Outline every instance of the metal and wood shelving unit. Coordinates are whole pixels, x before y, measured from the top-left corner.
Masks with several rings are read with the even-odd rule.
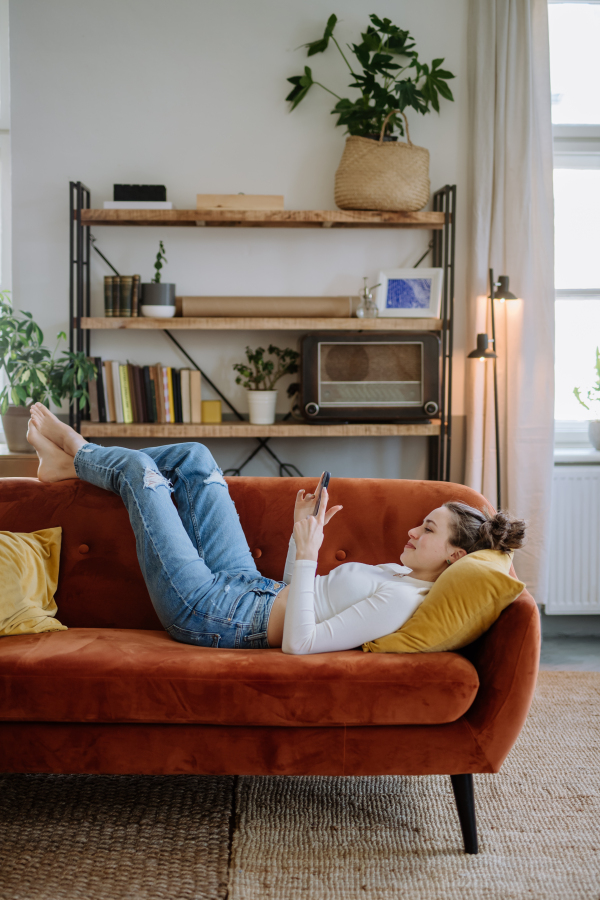
[[[212,425],[195,425],[143,423],[129,425],[81,421],[76,410],[71,409],[72,423],[87,437],[130,437],[196,439],[244,437],[257,439],[258,447],[247,461],[261,449],[266,449],[280,464],[280,471],[290,475],[291,466],[281,463],[267,444],[272,437],[308,437],[427,436],[429,440],[429,478],[450,481],[451,441],[451,414],[456,186],[446,186],[434,194],[432,212],[383,212],[334,210],[314,211],[150,210],[98,210],[90,208],[90,191],[80,182],[70,182],[70,349],[90,351],[91,332],[95,330],[162,330],[195,367],[200,368],[172,335],[173,331],[255,330],[292,331],[331,330],[366,331],[434,331],[441,336],[441,390],[439,419],[421,423],[372,423],[318,424],[284,421],[264,426],[250,425],[203,372],[206,379],[235,414],[239,421]],[[432,231],[432,265],[444,269],[441,319],[265,318],[175,318],[171,319],[90,317],[90,263],[93,239],[89,228],[93,226],[263,228],[347,228],[426,229]]]

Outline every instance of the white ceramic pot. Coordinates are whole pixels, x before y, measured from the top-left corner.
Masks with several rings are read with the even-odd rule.
[[[140,308],[142,316],[146,317],[165,318],[170,318],[175,316],[176,307],[169,305],[148,305],[142,304]]]
[[[247,391],[249,407],[249,420],[251,424],[263,425],[264,424],[271,424],[275,423],[276,405],[278,391],[274,390],[272,391]]]
[[[588,433],[589,439],[595,450],[600,451],[600,420],[593,420],[588,422]]]

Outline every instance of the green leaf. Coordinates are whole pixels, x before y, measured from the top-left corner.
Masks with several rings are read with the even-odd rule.
[[[313,85],[312,72],[310,68],[306,65],[305,70],[305,74],[301,76],[295,76],[287,80],[295,85],[294,90],[285,98],[293,103],[290,111],[293,111],[307,94],[309,89]]]
[[[438,81],[440,82],[436,82],[437,88],[440,94],[446,99],[452,102],[454,99],[451,91],[447,84],[442,81]]]
[[[362,45],[358,45],[354,44],[351,48],[353,52],[357,58],[359,62],[364,68],[368,67],[370,58],[370,51],[366,46]]]
[[[373,52],[378,51],[381,45],[381,39],[378,34],[373,32],[371,33],[367,32],[362,35],[363,41],[363,45],[368,51]]]
[[[324,52],[327,48],[334,29],[337,22],[337,16],[333,14],[329,17],[322,39],[302,45],[308,49],[307,55],[310,57],[316,54]]]

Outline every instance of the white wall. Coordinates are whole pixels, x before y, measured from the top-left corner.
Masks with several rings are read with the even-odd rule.
[[[330,114],[333,98],[315,87],[297,110],[288,113],[286,77],[299,73],[307,60],[299,45],[319,36],[331,10],[339,16],[338,38],[354,41],[373,10],[413,32],[422,60],[443,56],[456,77],[452,85],[456,103],[443,103],[440,115],[409,116],[412,140],[430,149],[432,189],[456,182],[459,196],[457,276],[457,362],[461,359],[463,294],[462,262],[465,258],[463,217],[466,152],[466,0],[381,0],[376,6],[363,0],[340,0],[329,9],[317,0],[221,0],[32,0],[10,0],[13,191],[13,288],[15,305],[33,312],[50,339],[68,324],[68,181],[81,179],[92,191],[92,207],[112,198],[112,183],[166,183],[169,199],[179,208],[194,208],[196,193],[282,193],[289,209],[333,208],[333,178],[345,140]],[[176,282],[178,294],[313,295],[357,293],[365,274],[372,280],[382,266],[413,265],[426,247],[430,232],[367,231],[93,228],[99,247],[120,271],[139,272],[148,281],[160,237],[165,243],[169,262],[163,279]],[[329,468],[340,476],[425,477],[426,439],[294,439],[273,441],[276,450],[308,475]],[[246,410],[244,392],[234,384],[233,363],[241,359],[246,342],[293,342],[298,334],[184,334],[181,341],[241,410]],[[92,353],[147,364],[186,365],[184,360],[163,334],[92,333]],[[311,61],[315,77],[344,94],[349,74],[334,47]],[[224,468],[240,462],[252,447],[252,441],[210,441]],[[92,259],[93,313],[102,313],[102,278],[110,272],[97,256]],[[274,474],[273,462],[262,452],[245,473]],[[462,415],[462,373],[456,365],[455,415]],[[281,390],[280,411],[287,406]],[[454,460],[460,474],[460,452]]]

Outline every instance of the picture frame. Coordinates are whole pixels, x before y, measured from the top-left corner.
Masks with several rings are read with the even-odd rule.
[[[377,289],[376,302],[379,317],[440,318],[443,277],[443,268],[401,268],[381,271],[377,280],[380,285]]]

